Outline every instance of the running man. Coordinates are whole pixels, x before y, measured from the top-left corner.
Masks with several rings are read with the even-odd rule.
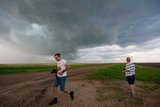
[[[66,60],[61,58],[61,55],[58,53],[54,55],[54,57],[57,62],[57,71],[58,69],[57,73],[55,81],[54,79],[53,90],[53,94],[54,98],[53,99],[49,104],[53,105],[51,104],[57,104],[58,102],[57,98],[58,96],[58,91],[57,87],[60,86],[60,90],[70,95],[72,101],[74,98],[74,91],[69,91],[65,89],[65,85],[67,77],[67,70],[69,69],[69,65],[68,65]]]
[[[125,69],[122,71],[125,73],[126,79],[129,85],[130,90],[131,90],[130,94],[131,96],[135,96],[135,65],[131,62],[131,58],[129,57],[127,57],[126,60],[127,63]]]

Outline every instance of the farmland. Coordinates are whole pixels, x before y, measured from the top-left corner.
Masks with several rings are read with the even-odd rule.
[[[56,67],[56,65],[54,64],[8,64],[10,65],[5,64],[1,64],[0,67],[0,75],[16,74],[30,73],[43,72],[48,72],[52,70],[52,69]],[[70,65],[72,69],[76,68],[87,67],[92,66],[96,66],[100,64],[72,64]]]
[[[124,74],[120,71],[126,66],[123,64],[71,64],[71,68],[68,72],[68,79],[66,88],[75,91],[76,95],[74,101],[70,101],[67,95],[60,92],[59,99],[59,104],[55,105],[57,107],[66,106],[64,107],[87,106],[91,106],[95,107],[99,106],[102,107],[106,106],[117,107],[125,107],[123,106],[131,107],[135,106],[146,107],[144,106],[151,107],[158,107],[160,103],[159,99],[160,95],[160,69],[157,65],[149,63],[150,64],[144,64],[136,64],[136,89],[137,93],[136,97],[130,97],[128,94],[129,91],[127,82],[126,82]],[[50,74],[50,70],[55,67],[55,65],[47,64],[23,64],[19,65],[15,64],[13,65],[1,65],[0,68],[0,106],[39,106],[46,107],[53,97],[52,94],[52,83],[54,77]]]

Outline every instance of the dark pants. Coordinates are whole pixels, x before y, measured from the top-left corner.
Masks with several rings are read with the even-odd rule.
[[[127,76],[126,79],[129,85],[134,85],[135,83],[135,75],[130,75],[132,76]]]

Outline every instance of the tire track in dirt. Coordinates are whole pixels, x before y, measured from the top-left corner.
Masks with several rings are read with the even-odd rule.
[[[0,79],[1,83],[0,81],[1,88],[0,86],[0,102],[1,102],[0,106],[8,106],[6,107],[15,106],[30,106],[39,105],[44,100],[44,96],[46,95],[48,88],[49,87],[52,85],[52,78],[53,78],[50,74],[50,72],[43,72],[41,73],[29,74],[5,76],[1,76]],[[109,65],[100,65],[102,66],[97,66],[81,68],[73,69],[68,72],[68,76],[69,78],[72,77],[85,74],[86,73],[108,66]]]

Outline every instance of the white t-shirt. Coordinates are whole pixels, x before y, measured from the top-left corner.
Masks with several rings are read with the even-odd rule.
[[[61,59],[61,60],[57,62],[57,67],[61,69],[58,70],[65,70],[66,68],[65,64],[67,64],[67,61],[65,59]],[[59,77],[62,77],[67,76],[67,71],[66,71],[61,75],[60,76],[58,72],[57,76]]]
[[[125,70],[127,70],[127,72],[125,72],[125,76],[130,76],[135,75],[135,65],[131,62],[130,62],[126,64]]]

